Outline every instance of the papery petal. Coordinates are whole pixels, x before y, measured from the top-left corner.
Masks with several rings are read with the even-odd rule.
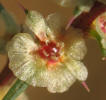
[[[32,30],[36,36],[42,41],[46,41],[47,39],[47,35],[46,34],[47,30],[47,26],[46,22],[44,18],[39,12],[33,11],[29,11],[26,17],[26,22],[25,20],[26,25],[30,28],[31,32]]]
[[[84,40],[82,37],[81,31],[73,28],[70,28],[69,34],[68,32],[64,39],[65,44],[65,48],[67,55],[76,60],[82,60],[85,56],[87,52],[87,48]]]
[[[50,38],[53,38],[58,36],[62,34],[62,28],[63,30],[66,24],[65,18],[60,14],[58,13],[53,13],[47,16],[49,17],[46,18],[49,28],[49,29],[47,33]]]
[[[87,47],[86,49],[85,41],[83,39],[79,39],[74,41],[73,42],[69,49],[69,53],[72,58],[76,60],[80,60],[84,59],[85,56],[87,52]]]
[[[19,78],[19,79],[24,81],[30,84],[33,84],[34,86],[36,85],[36,81],[34,76],[35,74],[36,66],[35,68],[36,62],[36,61],[32,55],[31,53],[32,51],[37,49],[37,43],[36,45],[32,37],[30,37],[32,36],[26,33],[18,33],[18,34],[14,36],[12,40],[9,42],[7,47],[8,53],[9,58],[10,62],[9,66],[10,68],[13,72],[15,76]]]
[[[87,79],[88,73],[88,72],[85,66],[81,61],[77,61],[72,59],[71,58],[68,64],[67,62],[67,66],[71,72],[74,77],[80,81],[85,81]]]
[[[43,86],[41,85],[45,83],[45,87],[47,87],[49,92],[55,93],[58,92],[64,92],[69,89],[70,86],[75,82],[76,78],[72,76],[72,75],[69,69],[68,70],[65,64],[58,64],[57,66],[53,66],[57,68],[53,70],[44,70],[40,73],[38,74],[40,74],[42,78],[38,80],[42,81],[42,84],[39,85]]]

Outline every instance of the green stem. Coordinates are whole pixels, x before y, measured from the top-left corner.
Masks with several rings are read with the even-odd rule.
[[[17,80],[15,83],[10,89],[3,99],[4,100],[15,100],[24,90],[25,92],[25,90],[28,86],[28,84],[18,79]]]
[[[90,32],[91,36],[95,37],[99,44],[102,52],[103,56],[106,57],[106,49],[104,49],[101,43],[101,38],[96,30],[90,29],[89,34]]]

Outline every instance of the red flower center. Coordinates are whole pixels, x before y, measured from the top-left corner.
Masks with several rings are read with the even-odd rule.
[[[59,45],[58,47],[57,44],[54,42],[50,42],[46,44],[47,43],[42,42],[41,45],[41,46],[38,51],[39,54],[41,58],[49,60],[48,61],[48,63],[56,63],[59,59],[60,53],[59,55],[60,49]]]

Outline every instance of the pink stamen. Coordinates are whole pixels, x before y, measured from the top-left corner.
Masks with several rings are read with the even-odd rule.
[[[75,16],[71,18],[66,27],[65,30],[68,30],[69,28],[76,18],[76,16]]]
[[[54,59],[56,58],[59,58],[60,56],[60,52],[59,54],[60,49],[61,48],[57,46],[55,42],[50,42],[47,44],[44,42],[41,43],[41,48],[39,48],[38,53],[42,58],[50,60],[49,61],[49,63],[53,63],[58,60]],[[54,57],[54,58],[53,59],[53,57]]]
[[[90,90],[85,82],[82,82],[82,84],[87,91],[90,92]]]

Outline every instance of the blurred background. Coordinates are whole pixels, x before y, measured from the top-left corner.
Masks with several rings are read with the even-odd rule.
[[[46,88],[39,88],[35,87],[35,88],[30,86],[26,91],[27,94],[29,98],[29,100],[106,100],[106,61],[102,61],[101,59],[102,57],[99,46],[96,42],[95,40],[87,39],[86,38],[86,43],[88,48],[88,52],[84,60],[84,62],[88,69],[89,75],[87,81],[87,83],[91,91],[92,92],[88,93],[79,82],[77,82],[66,92],[61,94],[52,94],[47,91]],[[17,5],[17,1],[21,3],[24,7],[30,10],[36,10],[40,12],[45,16],[46,16],[51,13],[55,12],[59,12],[63,14],[67,19],[67,23],[68,21],[72,15],[72,9],[70,8],[63,8],[58,5],[52,0],[7,0],[0,0],[0,1],[5,7],[9,12],[13,13],[16,19],[19,24],[23,23],[25,18],[25,15],[22,9]],[[5,55],[0,55],[0,68],[1,70],[3,65],[4,66],[7,60],[7,56]],[[3,20],[0,17],[0,36],[2,36],[5,31],[4,24]]]

